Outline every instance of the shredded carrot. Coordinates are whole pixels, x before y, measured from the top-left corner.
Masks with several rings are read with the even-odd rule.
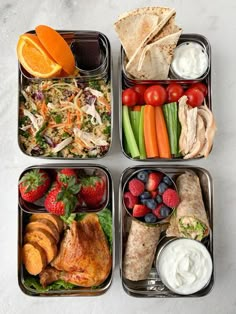
[[[74,99],[75,95],[73,93],[69,98],[68,96],[68,101],[70,101],[70,102]]]

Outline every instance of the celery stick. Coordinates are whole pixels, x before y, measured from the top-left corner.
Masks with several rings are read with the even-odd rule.
[[[140,157],[139,150],[137,144],[135,140],[134,134],[131,126],[129,114],[129,110],[127,106],[123,105],[122,108],[122,121],[124,134],[130,151],[132,158],[138,158]]]
[[[140,115],[140,111],[130,111],[130,119],[133,132],[135,137],[136,143],[138,143],[139,137],[139,131]]]
[[[130,153],[129,147],[125,136],[123,136],[123,145],[124,151],[127,152],[125,153],[129,155]]]
[[[172,154],[174,155],[178,154],[178,130],[177,123],[178,119],[177,112],[177,103],[175,102],[167,104],[166,103],[163,107],[163,110],[166,122],[168,133],[170,143],[171,153]]]
[[[181,126],[178,116],[178,109],[177,112],[177,145],[178,153],[174,156],[179,157],[183,156],[182,155],[179,149],[179,140],[181,132]]]
[[[140,159],[146,159],[146,153],[144,137],[144,107],[146,106],[142,106],[141,109],[140,117],[139,130],[139,142],[138,140],[139,145],[140,155]]]

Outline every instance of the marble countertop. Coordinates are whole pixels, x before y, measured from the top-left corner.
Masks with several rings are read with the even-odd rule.
[[[227,1],[181,0],[164,1],[144,0],[121,1],[109,0],[98,1],[92,0],[50,0],[31,1],[17,0],[2,0],[0,4],[0,47],[1,52],[0,75],[0,166],[1,173],[0,180],[1,209],[0,215],[0,314],[50,313],[101,313],[105,314],[132,313],[140,314],[155,313],[197,313],[232,314],[236,312],[235,284],[236,280],[236,192],[235,142],[236,129],[236,106],[234,96],[236,85],[235,39],[236,25],[236,3],[232,0]],[[203,167],[210,171],[214,181],[214,229],[215,285],[211,293],[204,298],[168,299],[141,299],[128,296],[123,290],[119,274],[118,257],[116,255],[116,266],[112,287],[102,296],[93,298],[89,297],[41,298],[25,296],[19,289],[17,279],[17,184],[18,178],[23,169],[30,165],[48,163],[44,160],[36,160],[23,155],[18,148],[17,139],[17,93],[18,87],[17,74],[16,43],[20,34],[32,29],[39,24],[47,24],[57,29],[96,30],[104,32],[108,37],[112,47],[114,67],[114,139],[110,155],[98,162],[109,167],[114,179],[116,204],[119,178],[124,169],[136,164],[122,156],[118,136],[117,66],[120,43],[113,29],[112,24],[122,12],[139,7],[157,5],[176,7],[178,24],[182,26],[185,32],[203,34],[208,38],[212,46],[212,75],[213,109],[217,121],[218,129],[213,150],[207,160],[202,159],[194,162],[186,163]]]

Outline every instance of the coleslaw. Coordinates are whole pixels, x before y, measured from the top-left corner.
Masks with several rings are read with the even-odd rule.
[[[60,157],[69,158],[93,158],[102,157],[109,150],[111,139],[111,106],[110,85],[101,80],[97,81],[91,81],[87,83],[80,83],[73,79],[66,79],[57,80],[48,80],[37,82],[30,82],[23,87],[20,93],[19,132],[19,137],[20,145],[27,155],[34,156]]]

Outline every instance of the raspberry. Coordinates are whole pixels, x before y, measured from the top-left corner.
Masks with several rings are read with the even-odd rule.
[[[135,178],[133,179],[129,182],[129,190],[134,196],[138,196],[144,192],[144,190],[145,186],[143,182]]]
[[[129,209],[133,209],[134,205],[138,203],[138,197],[134,196],[131,192],[125,192],[124,197],[124,202],[125,206]]]
[[[180,200],[178,194],[175,190],[169,188],[163,193],[162,197],[163,199],[163,203],[169,207],[174,208],[176,208],[179,204]]]

